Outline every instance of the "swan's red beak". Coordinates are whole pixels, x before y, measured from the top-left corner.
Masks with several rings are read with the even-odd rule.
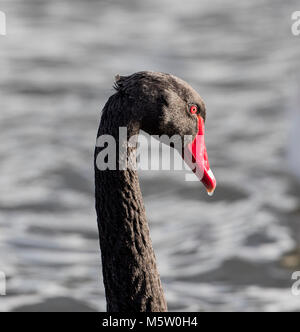
[[[202,182],[206,188],[209,195],[213,195],[216,187],[216,180],[212,171],[210,168],[204,136],[205,132],[205,127],[203,118],[200,116],[198,116],[198,132],[195,138],[192,143],[190,143],[184,148],[183,153],[183,158],[187,164],[191,167],[192,170],[196,175]]]

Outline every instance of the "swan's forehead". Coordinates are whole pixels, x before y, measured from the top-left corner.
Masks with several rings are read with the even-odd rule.
[[[175,76],[171,75],[170,74],[171,79],[171,83],[177,93],[183,100],[187,102],[199,104],[200,107],[205,107],[204,101],[203,100],[198,93],[193,87],[183,80]]]

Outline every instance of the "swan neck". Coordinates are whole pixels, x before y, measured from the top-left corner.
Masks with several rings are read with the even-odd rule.
[[[157,267],[144,208],[137,172],[133,169],[119,170],[108,170],[100,171],[95,164],[96,206],[102,261],[103,276],[106,294],[108,311],[121,312],[156,311],[166,311],[167,307]],[[139,134],[139,127],[136,122],[126,121],[120,114],[119,121],[111,122],[111,118],[104,113],[109,111],[107,104],[101,119],[99,134],[111,133],[118,139],[118,126],[126,124],[129,137]],[[96,147],[95,159],[99,150]]]

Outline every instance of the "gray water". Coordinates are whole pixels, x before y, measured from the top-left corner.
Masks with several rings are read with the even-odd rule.
[[[288,113],[297,93],[296,84],[299,74],[300,38],[291,34],[291,13],[299,9],[299,1],[261,1],[155,0],[69,1],[7,0],[0,3],[0,10],[7,12],[8,35],[0,38],[0,268],[7,275],[7,295],[0,298],[0,311],[23,310],[105,310],[105,302],[94,207],[92,158],[100,111],[112,91],[113,77],[116,73],[127,74],[142,70],[170,72],[188,81],[206,101],[208,112],[206,140],[211,164],[218,181],[218,188],[213,198],[208,198],[199,182],[185,182],[182,172],[141,172],[141,183],[155,251],[170,310],[211,311],[279,311],[300,309],[300,298],[291,294],[291,273],[300,268],[299,225],[300,208],[299,189],[294,178],[289,175],[286,154],[289,135]]]

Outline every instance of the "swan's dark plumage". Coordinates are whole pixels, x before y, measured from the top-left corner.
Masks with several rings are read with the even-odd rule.
[[[103,276],[106,293],[108,311],[121,312],[156,311],[168,311],[156,264],[155,256],[152,246],[137,174],[134,170],[108,170],[100,171],[96,166],[96,159],[101,148],[97,147],[95,151],[95,169],[96,207],[102,258]],[[188,111],[190,103],[197,104],[201,115],[205,119],[205,106],[200,96],[188,84],[172,75],[152,72],[140,72],[129,76],[120,76],[116,78],[115,87],[116,93],[111,96],[104,107],[98,132],[98,137],[107,134],[113,135],[119,144],[118,130],[120,126],[126,126],[128,130],[128,137],[138,134],[141,129],[151,134],[172,136],[176,134],[181,136],[188,135],[194,138],[197,133],[197,121]],[[120,157],[117,150],[117,162]]]

